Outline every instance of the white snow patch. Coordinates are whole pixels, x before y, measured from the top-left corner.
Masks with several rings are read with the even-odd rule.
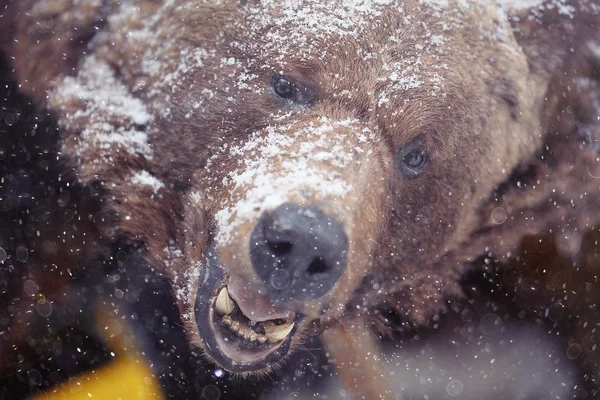
[[[589,42],[588,43],[588,47],[592,53],[594,57],[599,58],[600,60],[600,42],[597,42],[591,41]]]
[[[499,0],[498,3],[501,7],[507,11],[517,11],[528,10],[532,8],[537,7],[543,3],[548,0]]]
[[[262,39],[258,42],[262,50],[280,54],[280,60],[284,60],[284,56],[297,56],[303,54],[307,55],[314,51],[322,51],[322,45],[316,45],[316,41],[322,42],[331,37],[359,37],[363,29],[369,26],[369,22],[381,16],[384,7],[389,6],[399,7],[396,0],[337,0],[325,2],[318,0],[263,0],[257,5],[250,3],[246,8],[247,17],[252,34]],[[238,44],[241,48],[244,44]]]
[[[200,191],[195,191],[190,194],[190,198],[193,204],[197,206],[201,206],[203,197]]]
[[[437,11],[440,11],[449,7],[449,0],[419,0],[419,3],[425,5],[429,6]]]
[[[101,156],[111,158],[113,145],[131,154],[139,154],[151,160],[153,154],[145,131],[139,128],[151,123],[153,118],[142,101],[134,97],[126,86],[118,80],[109,65],[92,55],[85,58],[76,77],[66,76],[61,83],[50,95],[50,102],[56,108],[66,110],[66,118],[60,118],[61,125],[71,130],[80,130],[82,139],[77,142],[77,151],[81,152],[91,147],[98,149]],[[73,113],[69,115],[69,107],[78,102],[83,104]],[[108,161],[99,159],[98,162]]]
[[[205,272],[205,278],[210,272],[205,267],[201,261],[196,261],[191,264],[189,268],[185,269],[181,278],[181,283],[175,293],[177,299],[182,303],[190,305],[195,299],[191,296],[196,292],[201,274],[201,272]],[[184,320],[193,320],[193,307],[188,307],[186,312],[181,315]],[[178,276],[176,280],[180,280]]]
[[[169,246],[164,248],[163,247],[163,251],[167,256],[167,262],[172,259],[179,259],[183,258],[184,254],[183,250],[173,246]],[[167,264],[167,266],[171,265],[172,264]]]
[[[48,15],[59,15],[61,21],[75,21],[80,22],[89,21],[102,5],[101,0],[77,0],[69,7],[65,9],[64,2],[56,1],[39,1],[34,4],[30,11],[31,14],[41,18],[47,18]]]
[[[342,178],[341,172],[352,163],[354,151],[361,152],[361,144],[373,140],[373,133],[367,129],[360,129],[358,121],[352,120],[332,121],[323,117],[315,123],[312,122],[299,129],[289,125],[267,127],[266,132],[256,133],[244,144],[223,149],[230,159],[239,160],[239,167],[225,178],[223,184],[230,187],[228,191],[242,198],[234,204],[227,204],[215,214],[219,229],[217,241],[226,244],[240,225],[259,216],[266,210],[273,209],[288,201],[290,194],[305,190],[319,193],[319,197],[342,197],[352,189],[351,184]],[[340,128],[345,128],[357,136],[352,141],[345,135],[340,133]],[[359,145],[349,146],[350,141]],[[207,168],[212,168],[212,159]]]
[[[506,12],[520,12],[529,11],[534,18],[541,19],[543,11],[556,9],[561,14],[573,18],[576,11],[575,7],[570,4],[568,0],[497,0],[497,2]]]
[[[154,176],[149,173],[149,172],[145,170],[141,170],[136,172],[131,178],[131,182],[138,185],[143,185],[151,187],[154,193],[157,193],[160,189],[164,187],[164,183],[162,182]]]
[[[144,59],[146,68],[150,72],[161,74],[162,76],[160,81],[161,87],[165,88],[170,87],[172,92],[176,92],[179,83],[186,80],[194,71],[203,67],[204,61],[208,54],[204,49],[198,48],[192,48],[190,47],[180,50],[180,57],[177,59],[176,68],[173,72],[162,75],[165,65],[153,64],[146,58]]]

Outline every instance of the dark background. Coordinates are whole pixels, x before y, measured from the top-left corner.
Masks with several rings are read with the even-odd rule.
[[[108,312],[125,314],[131,330],[135,333],[141,348],[155,364],[155,371],[171,398],[199,398],[205,385],[216,385],[226,398],[254,398],[260,393],[263,383],[232,380],[227,375],[220,379],[213,377],[214,369],[204,363],[187,345],[168,282],[148,269],[132,250],[120,247],[117,240],[102,237],[103,215],[99,210],[100,196],[92,188],[81,188],[61,162],[58,129],[51,117],[36,110],[29,101],[18,93],[16,82],[5,60],[0,60],[0,399],[21,399],[56,384],[68,382],[70,377],[108,362],[113,357],[98,334],[93,316],[103,304]],[[119,289],[122,296],[114,296]]]

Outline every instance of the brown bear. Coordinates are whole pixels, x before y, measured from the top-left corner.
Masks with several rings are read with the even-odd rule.
[[[597,229],[600,221],[599,112],[600,6],[592,0],[515,3],[508,2],[456,0],[248,1],[130,0],[118,2],[94,0],[0,2],[1,47],[10,57],[24,92],[55,114],[62,128],[62,150],[82,183],[101,187],[114,232],[137,244],[146,261],[170,277],[189,338],[215,364],[240,375],[263,373],[277,368],[308,334],[362,324],[384,333],[391,328],[381,309],[390,309],[411,323],[422,324],[445,309],[448,299],[463,296],[459,281],[481,255],[510,259],[524,235],[557,231],[566,236]]]

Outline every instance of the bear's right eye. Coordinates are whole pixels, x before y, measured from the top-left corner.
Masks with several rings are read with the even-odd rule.
[[[277,96],[290,102],[301,105],[309,105],[314,101],[315,93],[314,88],[296,83],[291,81],[283,75],[274,75],[271,79],[272,89]]]
[[[273,88],[276,94],[280,97],[291,100],[295,97],[295,89],[293,84],[288,80],[282,76],[278,76],[274,79]]]

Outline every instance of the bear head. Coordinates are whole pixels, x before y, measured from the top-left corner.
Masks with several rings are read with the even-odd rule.
[[[547,202],[570,203],[566,196],[555,196],[552,184],[561,181],[563,192],[589,193],[598,181],[597,155],[581,148],[595,140],[572,132],[589,132],[595,121],[590,118],[585,128],[565,116],[559,125],[552,117],[565,107],[564,84],[555,80],[569,64],[581,80],[572,90],[598,100],[590,74],[598,57],[597,43],[587,40],[600,11],[592,2],[582,1],[560,7],[543,5],[510,14],[494,2],[422,0],[306,1],[227,1],[213,2],[132,0],[113,6],[85,0],[74,6],[29,2],[32,9],[21,25],[34,18],[57,36],[64,21],[102,21],[99,32],[79,46],[50,43],[36,51],[71,55],[54,59],[55,73],[36,81],[37,65],[27,65],[23,55],[15,60],[26,89],[56,113],[63,130],[63,150],[83,183],[101,186],[115,233],[136,244],[151,264],[171,279],[189,337],[216,364],[237,374],[255,374],[276,368],[305,337],[337,324],[367,323],[384,332],[390,329],[380,309],[390,309],[412,323],[422,323],[445,308],[447,299],[461,294],[460,279],[470,262],[493,251],[508,256],[525,234],[546,228],[569,212]],[[571,152],[580,153],[578,169],[559,174],[548,174]],[[31,29],[14,47],[39,46],[43,28]],[[559,133],[561,148],[549,153],[549,131]],[[580,224],[595,224],[591,213],[578,213]],[[575,48],[577,56],[566,62],[567,50]]]

